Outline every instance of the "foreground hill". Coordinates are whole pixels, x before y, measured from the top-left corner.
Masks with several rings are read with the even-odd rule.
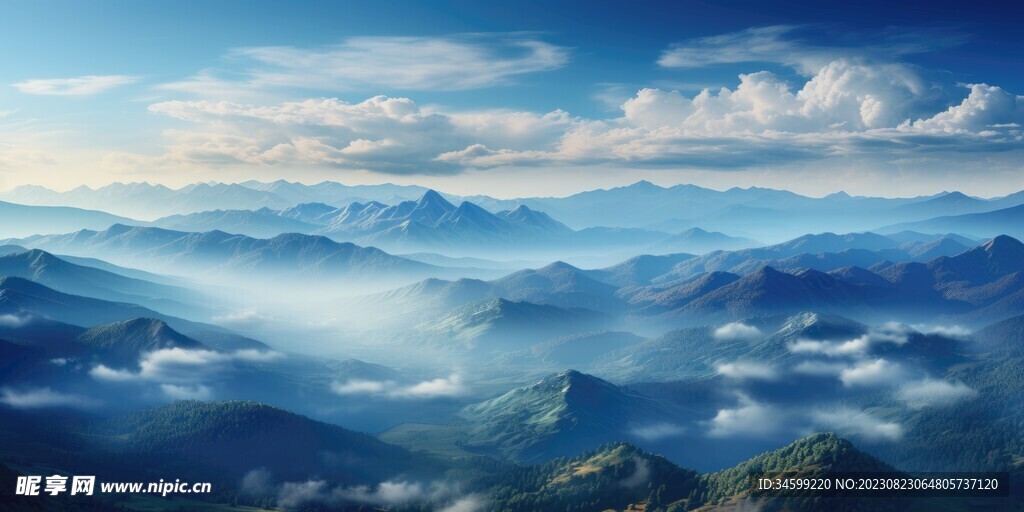
[[[486,455],[513,462],[533,463],[576,454],[614,440],[638,438],[632,430],[650,422],[682,422],[687,413],[664,402],[624,389],[592,376],[569,370],[512,390],[497,397],[466,406],[451,423],[442,429],[427,426],[398,428],[383,434],[383,438],[413,448],[423,435],[452,440],[465,452]],[[423,446],[428,450],[445,450],[444,445]]]
[[[423,460],[401,448],[386,444],[369,435],[313,420],[263,403],[242,401],[224,402],[179,401],[167,406],[124,415],[104,422],[96,429],[103,435],[125,439],[123,450],[132,457],[142,457],[162,465],[189,468],[191,474],[217,475],[219,479],[240,478],[253,468],[266,468],[282,478],[302,479],[315,474],[329,476],[340,483],[375,483],[406,471],[414,470]]]
[[[419,331],[436,345],[475,350],[482,353],[505,352],[521,349],[534,342],[602,326],[606,320],[599,313],[581,308],[566,309],[548,305],[542,305],[521,301],[515,302],[504,299],[489,299],[457,308],[435,321],[427,322],[418,326]]]
[[[809,476],[822,476],[841,471],[893,471],[890,467],[833,434],[822,433],[809,436],[780,449],[759,455],[730,469],[703,475],[676,466],[662,457],[645,452],[625,443],[614,443],[570,459],[557,459],[544,464],[515,470],[491,495],[491,503],[502,510],[515,511],[551,510],[614,511],[663,510],[667,511],[712,510],[816,511],[821,510],[851,511],[860,510],[946,510],[941,502],[842,498],[829,500],[815,499],[750,498],[748,488],[750,471],[800,471]]]

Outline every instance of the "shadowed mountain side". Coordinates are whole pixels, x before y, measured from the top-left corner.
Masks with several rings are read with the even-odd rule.
[[[95,434],[111,440],[124,439],[112,444],[128,456],[152,463],[165,470],[175,467],[192,475],[237,480],[255,468],[265,468],[281,479],[303,479],[316,475],[328,476],[340,483],[376,483],[404,472],[424,471],[426,459],[396,446],[386,444],[369,435],[313,420],[266,404],[245,401],[223,402],[180,401],[168,406],[132,413],[102,422],[95,427]]]
[[[510,391],[498,397],[465,407],[451,425],[459,432],[460,444],[466,450],[494,455],[514,461],[540,461],[573,454],[615,440],[631,438],[630,428],[653,418],[666,422],[681,422],[687,413],[662,402],[618,388],[612,384],[592,376],[569,370]]]
[[[190,321],[167,315],[133,304],[108,301],[63,293],[24,279],[13,277],[0,277],[0,315],[9,315],[22,321],[33,321],[37,318],[47,319],[68,324],[87,327],[142,318],[150,318],[164,321],[174,329],[213,347],[249,348],[266,347],[262,343],[249,339],[217,326]]]
[[[545,339],[601,327],[607,322],[606,318],[599,313],[581,308],[566,309],[548,305],[540,305],[522,301],[515,302],[503,299],[489,299],[457,308],[437,320],[426,322],[416,327],[423,339],[414,343],[468,350],[481,354],[515,351]]]
[[[190,289],[151,282],[100,269],[92,266],[80,265],[41,250],[35,249],[0,257],[0,275],[24,278],[66,293],[120,302],[131,302],[155,308],[159,308],[172,314],[195,317],[209,317],[209,311],[195,304],[208,303],[210,299]]]
[[[945,232],[952,231],[982,238],[1004,234],[1019,238],[1024,238],[1024,205],[1019,204],[1013,207],[982,213],[973,213],[961,215],[946,215],[920,221],[895,224],[878,228],[878,232],[897,232],[903,230],[908,230],[932,232]],[[939,214],[949,212],[935,212]]]
[[[100,211],[87,210],[62,206],[31,206],[0,201],[0,238],[7,237],[23,237],[41,233],[64,232],[82,229],[104,229],[114,224],[121,223],[135,223],[132,219],[116,216]]]
[[[198,273],[208,278],[221,274],[268,279],[278,278],[319,280],[328,279],[343,279],[349,282],[373,280],[378,281],[401,280],[432,275],[446,275],[446,269],[391,255],[373,247],[362,247],[349,243],[339,243],[322,236],[286,234],[267,239],[259,239],[217,231],[194,233],[174,231],[157,228],[115,225],[104,231],[84,231],[62,235],[37,236],[26,240],[28,246],[72,255],[94,257],[132,264],[145,268],[169,269],[181,272]]]

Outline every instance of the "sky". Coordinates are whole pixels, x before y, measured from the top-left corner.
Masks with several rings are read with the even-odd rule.
[[[0,189],[33,183],[60,190],[138,180],[177,186],[199,181],[276,181],[421,184],[458,194],[487,194],[498,197],[557,195],[647,180],[664,185],[690,183],[717,188],[764,186],[819,196],[840,190],[863,195],[904,196],[955,190],[990,198],[1024,188],[1024,40],[1018,28],[1024,6],[983,2],[740,2],[513,2],[33,1],[0,3]]]

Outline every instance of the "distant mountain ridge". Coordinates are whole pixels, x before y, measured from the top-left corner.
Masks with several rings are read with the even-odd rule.
[[[81,229],[104,229],[115,223],[133,223],[132,219],[117,216],[101,211],[83,209],[64,206],[31,206],[0,201],[0,237],[21,237],[44,233],[64,232]]]
[[[852,197],[845,194],[834,194],[821,198],[807,197],[787,191],[753,187],[719,191],[692,185],[663,187],[642,181],[626,186],[584,192],[561,198],[542,197],[511,199],[496,199],[486,196],[461,197],[445,194],[446,199],[458,202],[469,201],[495,214],[524,206],[542,212],[574,229],[601,226],[617,228],[634,228],[675,233],[697,226],[709,231],[718,231],[770,241],[792,237],[802,232],[865,230],[896,222],[916,222],[952,214],[979,214],[1024,205],[1024,194],[1017,193],[994,199],[979,199],[956,192],[909,198]],[[332,182],[307,185],[280,180],[270,183],[250,181],[238,184],[196,183],[176,190],[146,183],[116,183],[94,190],[83,186],[67,192],[57,192],[37,186],[23,186],[0,193],[0,199],[29,205],[59,205],[102,210],[110,208],[116,214],[145,219],[213,211],[274,209],[282,212],[304,204],[373,206],[362,215],[373,215],[379,210],[422,197],[428,190],[421,187],[389,185],[348,186]],[[294,220],[309,222],[310,218],[290,216]],[[993,236],[997,233],[971,233],[977,236]],[[1021,235],[1004,229],[1004,234]]]
[[[153,268],[183,269],[190,272],[248,273],[251,278],[254,271],[268,278],[279,276],[306,277],[370,277],[384,273],[394,277],[440,273],[441,268],[391,255],[373,247],[361,247],[351,243],[339,243],[322,236],[295,234],[282,234],[269,239],[260,239],[214,231],[198,233],[116,224],[103,231],[83,230],[68,234],[30,237],[24,240],[26,246],[79,256],[98,257]]]
[[[603,269],[585,270],[560,262],[537,269],[519,271],[491,281],[466,280],[425,282],[387,292],[367,299],[403,316],[432,315],[475,301],[499,297],[567,308],[580,307],[602,312],[624,321],[646,322],[649,318],[668,327],[812,310],[848,315],[874,323],[886,315],[901,314],[920,322],[946,318],[977,324],[995,321],[1024,312],[1024,243],[1003,235],[972,248],[964,247],[957,238],[945,236],[926,242],[901,242],[871,233],[842,235],[826,234],[801,237],[775,246],[730,252],[719,251],[698,257],[688,255],[640,256]],[[801,250],[843,249],[835,253],[808,254]]]

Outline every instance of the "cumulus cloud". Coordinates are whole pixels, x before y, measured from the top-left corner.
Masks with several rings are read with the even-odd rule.
[[[32,79],[11,84],[23,93],[41,95],[70,96],[86,96],[101,93],[116,87],[135,83],[139,81],[139,77],[122,75],[92,75],[71,78],[49,79]]]
[[[758,363],[739,361],[738,362],[726,363],[716,366],[716,369],[719,374],[731,379],[740,380],[773,380],[778,377],[778,373],[772,366]]]
[[[724,325],[716,329],[713,334],[714,338],[721,341],[752,340],[756,339],[762,336],[761,331],[756,327],[747,325],[740,322],[732,322]]]
[[[901,63],[897,58],[958,40],[948,34],[916,34],[901,30],[860,38],[857,43],[814,46],[803,41],[807,27],[776,26],[758,28],[681,43],[666,51],[659,61],[663,66],[688,68],[716,63],[767,62],[793,66],[803,74],[795,83],[771,71],[755,68],[740,74],[734,86],[707,88],[695,94],[654,87],[641,88],[621,103],[621,116],[608,119],[586,119],[558,109],[543,113],[491,108],[468,112],[418,104],[410,98],[375,96],[352,104],[333,97],[269,103],[239,100],[236,91],[275,88],[330,90],[365,90],[466,89],[506,83],[518,75],[562,67],[569,52],[527,35],[424,38],[351,38],[335,46],[316,48],[272,47],[239,49],[231,56],[254,64],[238,83],[208,74],[164,87],[198,93],[206,100],[166,101],[151,105],[150,112],[193,123],[193,127],[166,131],[165,151],[157,156],[115,152],[103,158],[104,167],[119,171],[139,169],[191,169],[201,166],[267,166],[353,169],[395,174],[449,174],[497,167],[619,165],[720,170],[789,165],[832,157],[876,163],[935,155],[935,151],[971,153],[1020,149],[1024,139],[1021,98],[996,86],[975,83],[966,94],[928,78],[919,68]]]
[[[896,384],[904,379],[906,374],[901,365],[880,358],[870,361],[863,361],[841,371],[838,379],[847,387],[872,387]]]
[[[656,441],[681,435],[687,430],[683,427],[672,423],[664,422],[633,426],[628,432],[632,435],[648,441]]]
[[[99,404],[95,400],[85,397],[56,391],[48,387],[19,389],[5,387],[0,390],[0,403],[16,408],[23,409],[58,407],[85,408],[93,407]]]
[[[943,407],[952,405],[962,400],[976,396],[978,392],[961,382],[949,382],[944,380],[924,379],[924,380],[908,383],[901,387],[897,393],[898,398],[912,408],[917,409],[928,407]]]
[[[231,52],[233,61],[246,60],[252,64],[244,79],[233,84],[235,89],[268,88],[303,88],[328,91],[355,90],[377,87],[404,90],[462,90],[506,84],[516,76],[560,68],[569,61],[568,49],[529,36],[511,34],[494,36],[478,35],[439,37],[351,37],[335,45],[311,48],[284,46],[240,48]],[[163,85],[162,88],[199,94],[227,92],[232,84],[229,80],[219,79],[207,72],[190,79]]]
[[[828,411],[822,410],[813,412],[811,416],[816,425],[825,430],[835,430],[843,435],[854,436],[861,436],[868,439],[877,440],[899,440],[903,434],[903,429],[900,424],[875,417],[867,412],[849,408],[842,408]]]
[[[781,427],[782,417],[777,411],[770,406],[758,403],[749,397],[741,394],[736,408],[720,409],[710,421],[708,435],[712,437],[754,437],[763,436],[774,432]]]
[[[899,127],[903,130],[924,133],[950,133],[957,134],[972,133],[997,135],[1000,128],[1017,128],[1024,119],[1024,98],[1007,92],[1000,87],[983,84],[971,84],[969,86],[970,93],[959,105],[951,106],[945,111],[928,118],[905,123]]]
[[[334,393],[342,395],[373,395],[391,398],[414,399],[418,398],[425,399],[460,396],[466,392],[466,387],[460,374],[453,374],[447,377],[433,379],[407,385],[403,385],[393,381],[378,381],[362,379],[351,379],[344,382],[332,382],[331,389]]]

